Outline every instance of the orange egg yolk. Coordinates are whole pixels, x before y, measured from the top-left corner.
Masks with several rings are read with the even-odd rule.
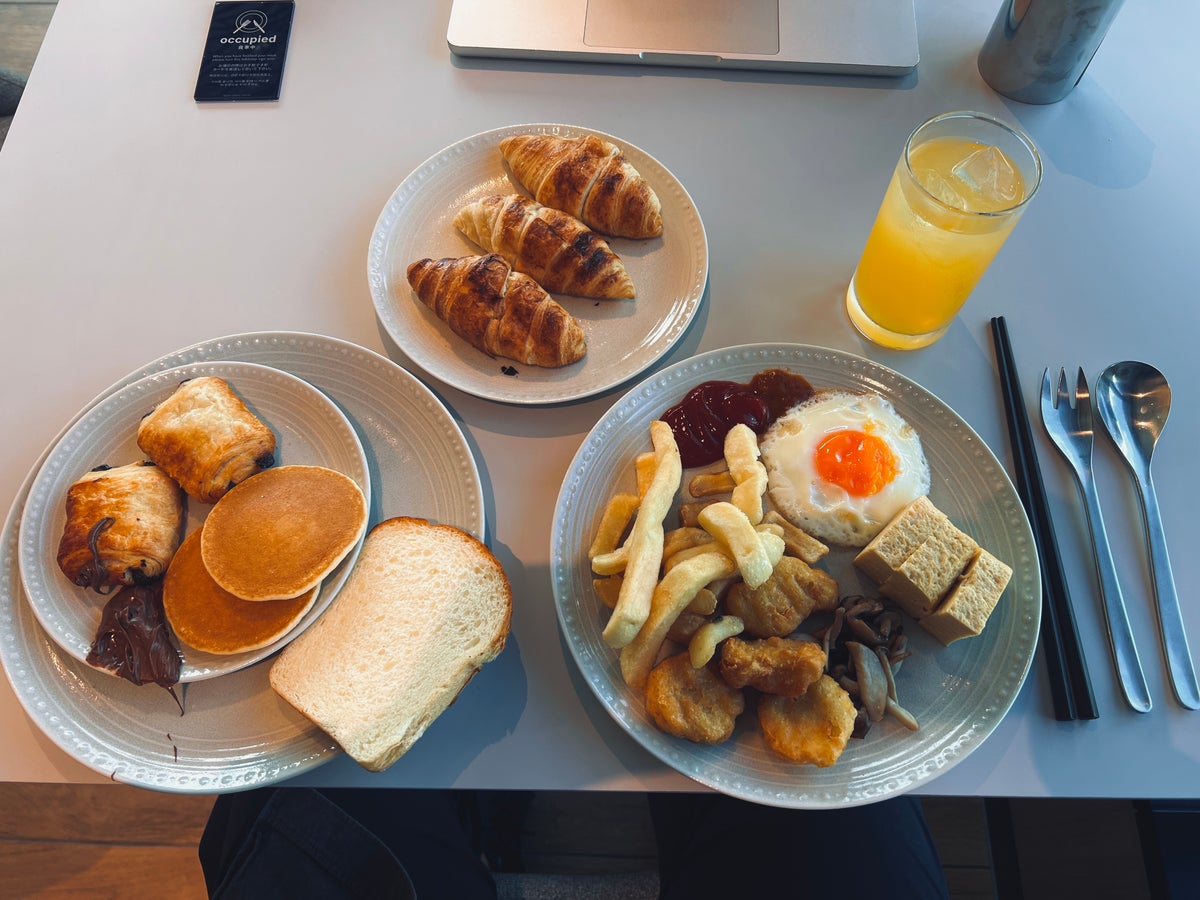
[[[873,434],[855,430],[842,430],[831,433],[823,439],[816,449],[814,459],[816,472],[824,481],[838,485],[854,496],[870,496],[877,493],[893,480],[898,471],[897,460],[887,443]]]

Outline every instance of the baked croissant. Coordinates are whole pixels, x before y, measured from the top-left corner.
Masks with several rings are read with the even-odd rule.
[[[500,141],[500,149],[516,180],[541,203],[572,215],[602,234],[632,238],[650,238],[661,234],[663,227],[660,201],[648,183],[626,160],[619,147],[594,135],[585,135],[572,139],[537,134],[511,136]]]
[[[183,492],[172,478],[152,463],[143,462],[113,468],[101,467],[82,476],[69,487],[66,500],[66,519],[57,554],[57,561],[62,571],[75,584],[104,594],[114,586],[148,582],[164,574],[181,541],[184,519]]]
[[[408,267],[407,278],[420,301],[430,308],[459,336],[490,356],[500,356],[537,366],[558,367],[579,361],[586,353],[585,337],[579,323],[532,279],[513,270],[500,255],[491,254],[484,256],[418,260]]]
[[[574,217],[518,194],[485,197],[462,208],[454,220],[454,226],[487,251],[499,254],[517,271],[530,276],[548,291],[602,299],[631,299],[635,296],[634,286],[622,262],[605,241]]]
[[[254,474],[273,465],[276,442],[274,433],[250,411],[225,380],[215,376],[202,376],[183,382],[173,394],[141,420],[136,441],[147,456],[178,482],[191,497],[206,503],[215,503],[232,487]]]

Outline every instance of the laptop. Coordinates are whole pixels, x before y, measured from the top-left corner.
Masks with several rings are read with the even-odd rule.
[[[919,59],[913,0],[454,0],[446,38],[453,54],[466,56],[741,69],[759,69],[842,74],[900,76],[915,70]]]

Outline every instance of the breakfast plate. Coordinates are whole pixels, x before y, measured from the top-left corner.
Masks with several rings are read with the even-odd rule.
[[[19,526],[40,461],[28,475],[0,531],[0,658],[17,698],[33,722],[66,754],[115,781],[172,792],[214,793],[267,785],[307,771],[339,755],[337,744],[270,690],[266,661],[220,678],[183,685],[184,716],[165,692],[152,685],[137,687],[77,661],[58,646],[38,624],[21,584],[17,559]],[[372,482],[371,525],[391,515],[408,514],[458,526],[482,538],[485,532],[482,485],[470,448],[454,419],[431,391],[412,375],[377,353],[338,339],[294,332],[264,332],[228,336],[182,348],[132,373],[93,402],[149,374],[208,360],[250,361],[289,372],[320,389],[338,405],[356,430],[367,456]]]
[[[832,808],[865,804],[920,787],[967,756],[995,729],[1014,701],[1032,662],[1040,620],[1040,577],[1034,541],[1020,500],[1000,463],[964,420],[928,391],[894,371],[852,354],[796,344],[757,344],[712,351],[671,366],[636,385],[610,408],[586,437],[569,468],[556,504],[551,543],[551,577],[560,627],[580,672],[604,708],[635,741],[674,769],[715,790],[758,803],[795,808]],[[914,652],[896,678],[901,703],[921,724],[915,733],[888,717],[875,725],[862,741],[853,739],[836,764],[826,768],[788,764],[773,756],[764,746],[750,707],[739,719],[732,739],[716,746],[693,743],[662,733],[647,716],[642,699],[623,683],[618,654],[601,637],[609,614],[593,590],[588,550],[605,505],[615,492],[635,489],[634,457],[650,448],[649,424],[694,387],[708,380],[748,381],[756,372],[783,368],[807,378],[815,388],[838,388],[882,394],[919,433],[931,471],[930,500],[958,525],[1015,570],[1005,593],[982,634],[944,647],[918,626],[906,629]],[[873,592],[873,586],[851,566],[853,551],[835,549],[820,565],[838,580],[841,595]]]
[[[633,378],[663,356],[680,339],[699,308],[707,280],[708,252],[705,230],[694,203],[676,177],[651,155],[620,138],[570,125],[530,124],[493,129],[459,141],[426,160],[397,187],[380,214],[368,249],[368,279],[379,322],[405,354],[434,377],[470,394],[507,403],[529,405],[573,401],[599,393]],[[555,298],[581,323],[588,341],[588,353],[580,362],[558,369],[541,368],[490,357],[461,340],[415,297],[406,280],[407,265],[419,259],[476,255],[485,252],[454,228],[453,219],[462,206],[491,194],[525,193],[508,177],[498,143],[508,135],[544,133],[573,137],[590,132],[620,146],[633,166],[649,181],[662,203],[663,235],[649,240],[611,239],[609,243],[627,267],[638,294],[635,300],[602,301],[556,294]]]
[[[370,501],[370,477],[365,453],[356,433],[337,405],[311,384],[280,370],[247,362],[199,362],[152,374],[125,386],[87,410],[55,445],[34,480],[20,530],[19,561],[23,584],[37,619],[49,636],[73,658],[86,662],[107,597],[73,584],[58,566],[55,558],[66,521],[65,497],[71,484],[99,464],[124,465],[146,459],[136,442],[139,420],[173,393],[181,381],[204,376],[223,377],[248,406],[276,435],[275,465],[320,465],[345,474],[356,482]],[[313,606],[287,635],[260,649],[223,656],[181,646],[183,661],[179,682],[185,683],[228,674],[274,653],[318,618],[342,586],[358,554],[362,539],[323,581]],[[188,497],[186,533],[194,532],[204,521],[211,506]]]

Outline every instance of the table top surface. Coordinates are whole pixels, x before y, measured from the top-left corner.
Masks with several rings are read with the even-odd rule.
[[[162,355],[224,334],[289,331],[325,335],[388,355],[431,388],[460,426],[481,475],[487,540],[508,571],[515,597],[510,644],[397,766],[371,777],[344,756],[299,777],[310,784],[559,789],[689,789],[693,784],[640,747],[609,717],[578,674],[559,630],[549,574],[552,516],[558,490],[585,435],[637,378],[574,402],[526,407],[479,398],[431,377],[392,341],[376,317],[368,280],[367,249],[381,209],[406,176],[442,149],[476,133],[523,123],[567,123],[619,136],[658,159],[682,184],[704,220],[709,277],[695,320],[644,375],[713,349],[760,342],[796,342],[861,355],[914,380],[954,409],[1012,472],[988,321],[1006,316],[1032,420],[1037,423],[1035,388],[1045,366],[1081,366],[1093,377],[1111,362],[1136,358],[1158,365],[1174,387],[1172,416],[1155,456],[1154,471],[1188,635],[1200,647],[1200,605],[1186,603],[1200,577],[1200,521],[1192,512],[1191,452],[1200,442],[1200,368],[1186,288],[1194,282],[1194,204],[1200,192],[1200,122],[1184,108],[1197,82],[1183,37],[1200,30],[1200,9],[1183,1],[1126,6],[1079,86],[1062,103],[1036,107],[1005,100],[983,84],[974,59],[995,15],[995,0],[917,2],[920,67],[901,79],[455,59],[445,45],[450,3],[298,4],[280,101],[199,106],[191,98],[211,5],[125,0],[61,0],[0,157],[3,336],[0,389],[8,427],[0,431],[0,502],[18,499],[27,474],[66,423],[105,388]],[[1145,716],[1124,707],[1110,662],[1086,522],[1070,475],[1038,427],[1035,436],[1101,715],[1095,722],[1055,722],[1040,650],[1013,706],[985,743],[920,791],[957,795],[1197,797],[1200,717],[1174,702],[1159,646],[1137,494],[1112,445],[1099,440],[1094,459],[1109,536],[1155,704]],[[1018,123],[1041,149],[1046,173],[1039,194],[945,337],[930,350],[887,352],[862,340],[845,318],[841,298],[901,145],[914,124],[948,109],[979,109]],[[90,783],[108,778],[59,749],[0,678],[0,780]]]

